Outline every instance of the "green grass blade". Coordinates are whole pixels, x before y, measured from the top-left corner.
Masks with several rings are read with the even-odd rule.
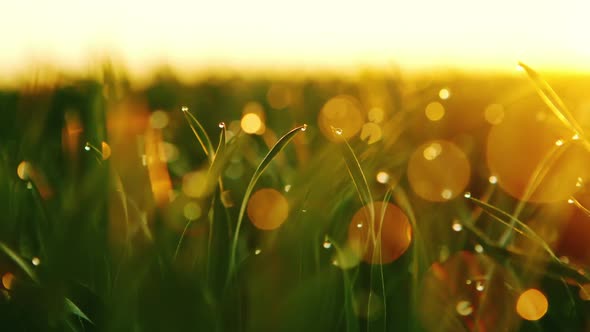
[[[65,298],[65,301],[66,309],[73,314],[87,321],[92,324],[94,324],[90,318],[73,302],[68,298]]]
[[[0,251],[4,252],[7,256],[15,262],[26,274],[32,280],[37,283],[39,283],[39,281],[34,270],[32,268],[24,259],[20,257],[20,255],[14,251],[4,243],[0,242]]]
[[[241,226],[246,209],[247,203],[252,192],[258,180],[270,163],[287,145],[295,136],[297,133],[305,131],[308,126],[304,124],[293,129],[280,138],[263,159],[252,176],[246,190],[242,201],[232,242],[231,249],[227,282],[229,281],[234,272],[235,268],[236,254],[239,234]]]
[[[477,205],[484,211],[498,221],[530,239],[539,243],[542,247],[554,260],[560,260],[554,253],[546,242],[539,236],[527,225],[518,219],[492,205],[470,196],[465,196]]]
[[[530,262],[532,258],[525,253],[521,253],[501,247],[495,243],[483,232],[473,225],[469,223],[464,223],[463,226],[470,234],[476,238],[479,244],[483,247],[486,254],[500,261],[509,259],[515,262],[517,266],[529,266],[539,273],[551,278],[559,280],[563,278],[569,278],[583,284],[590,282],[590,277],[586,272],[582,273],[577,269],[570,266],[558,259],[550,258],[550,260],[540,258],[534,259],[532,265]]]
[[[363,206],[367,206],[369,210],[369,219],[372,226],[375,220],[375,214],[372,195],[368,182],[357,157],[349,143],[342,137],[344,143],[342,146],[342,152],[345,163],[350,176],[356,189]]]
[[[200,144],[204,152],[207,156],[211,162],[213,158],[214,149],[210,139],[204,128],[198,120],[189,112],[188,107],[182,107],[183,113],[193,132]]]
[[[519,66],[523,68],[534,84],[538,94],[555,115],[564,125],[570,129],[582,139],[583,134],[583,130],[572,114],[561,99],[547,82],[535,71],[527,65],[519,61]]]
[[[206,178],[207,183],[206,186],[207,190],[210,190],[214,182],[211,180],[215,179],[218,182],[221,192],[223,192],[223,183],[221,177],[219,176],[224,165],[227,160],[225,153],[226,149],[226,127],[224,123],[220,123],[219,126],[221,129],[219,141],[217,148],[214,155],[213,155],[211,164]]]

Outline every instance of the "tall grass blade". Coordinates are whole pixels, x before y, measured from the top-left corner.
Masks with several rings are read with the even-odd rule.
[[[65,301],[66,309],[72,313],[73,314],[89,322],[89,323],[94,324],[92,320],[73,302],[68,298],[66,296]]]
[[[350,176],[356,189],[363,206],[367,206],[370,214],[369,219],[372,227],[375,220],[375,213],[371,191],[366,178],[359,161],[351,146],[343,136],[344,143],[342,146],[342,152],[345,163]]]
[[[523,68],[534,84],[538,94],[559,120],[568,128],[581,137],[583,136],[583,130],[572,114],[561,99],[550,86],[539,74],[526,64],[519,62],[518,65]]]
[[[4,243],[0,242],[0,251],[2,251],[22,269],[30,279],[39,284],[39,281],[36,274],[30,265],[22,258],[21,258],[19,254],[14,251]]]
[[[539,236],[527,225],[518,219],[492,205],[489,204],[473,197],[469,196],[468,198],[477,205],[484,211],[491,216],[496,220],[509,227],[526,237],[536,242],[541,245],[544,250],[554,259],[559,261],[559,259],[554,253],[547,243]]]
[[[590,283],[590,276],[586,273],[580,271],[564,263],[558,259],[535,259],[531,264],[531,257],[527,254],[514,251],[500,246],[494,243],[486,234],[470,223],[464,223],[463,227],[476,238],[479,244],[483,247],[486,254],[500,261],[509,259],[515,262],[517,266],[528,266],[534,269],[540,273],[557,280],[564,278],[568,278],[580,283]]]
[[[214,155],[214,151],[212,143],[209,137],[204,128],[201,124],[190,112],[187,107],[182,107],[182,111],[193,132],[200,144],[204,152],[207,156],[210,162],[212,161]]]
[[[270,163],[287,145],[299,132],[303,132],[307,129],[307,125],[304,124],[293,129],[288,132],[278,140],[263,159],[254,172],[246,189],[240,208],[231,247],[229,266],[227,281],[228,283],[235,270],[236,253],[240,229],[246,209],[249,198],[258,180]]]

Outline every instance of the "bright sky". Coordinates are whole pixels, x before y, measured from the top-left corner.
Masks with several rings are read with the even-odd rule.
[[[106,55],[119,59],[135,74],[139,74],[163,61],[185,73],[213,66],[237,69],[350,69],[360,65],[376,67],[388,66],[393,62],[408,70],[444,66],[471,69],[512,70],[518,60],[522,60],[538,68],[590,71],[590,2],[583,0],[390,0],[386,1],[374,0],[286,0],[169,0],[165,1],[139,0],[7,0],[2,3],[0,13],[0,71],[9,76],[30,67],[31,63],[52,63],[67,69],[84,69]]]

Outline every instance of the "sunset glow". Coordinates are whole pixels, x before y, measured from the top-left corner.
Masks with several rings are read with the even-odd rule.
[[[244,2],[226,0],[205,2],[177,0],[156,3],[135,0],[124,2],[109,0],[98,2],[66,0],[47,1],[25,0],[5,4],[0,28],[3,32],[3,50],[0,55],[0,69],[10,77],[32,67],[49,64],[68,70],[87,72],[89,67],[108,57],[120,62],[134,75],[145,75],[149,70],[164,64],[186,76],[204,70],[226,69],[242,71],[328,70],[349,71],[357,67],[384,68],[401,68],[408,71],[442,67],[486,71],[512,71],[517,61],[521,60],[546,70],[565,71],[589,71],[590,48],[585,35],[590,29],[590,22],[584,16],[590,6],[580,0],[567,0],[559,2],[525,0],[518,2],[503,0],[483,3],[461,0],[439,2],[423,0],[405,2],[372,0],[366,2],[332,1],[315,2],[310,0],[283,2],[260,0]]]

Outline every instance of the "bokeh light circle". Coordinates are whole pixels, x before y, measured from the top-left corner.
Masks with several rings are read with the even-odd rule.
[[[270,188],[264,188],[255,192],[250,198],[247,205],[247,214],[251,222],[258,228],[264,230],[271,230],[279,228],[287,219],[289,211],[289,207],[287,199],[277,190]]]
[[[437,121],[441,120],[444,116],[445,114],[445,110],[444,106],[440,103],[438,102],[431,102],[426,106],[425,110],[425,114],[427,118],[431,121]]]
[[[339,95],[328,100],[321,109],[318,116],[318,123],[320,130],[325,137],[330,140],[336,142],[342,141],[342,138],[348,139],[356,135],[360,130],[364,123],[364,118],[358,101],[353,97],[346,95]],[[333,128],[337,128],[341,129],[341,134],[339,135],[334,132]]]
[[[427,142],[416,149],[410,158],[407,171],[408,178],[410,185],[415,193],[422,198],[431,201],[440,202],[449,200],[463,193],[469,181],[471,172],[471,168],[466,156],[456,145],[450,142],[442,140],[435,140]]]
[[[543,293],[536,289],[528,289],[521,294],[518,299],[516,305],[516,311],[523,319],[531,321],[535,321],[541,319],[546,313],[548,309],[548,301]]]
[[[590,155],[579,142],[564,142],[572,134],[555,119],[551,118],[537,118],[531,111],[514,112],[505,116],[502,122],[492,127],[489,133],[487,143],[487,163],[490,170],[497,178],[499,186],[506,192],[517,199],[540,203],[547,203],[567,199],[578,190],[576,186],[579,178],[586,179],[588,174],[588,165],[590,161]],[[532,186],[534,176],[545,173],[534,190]],[[544,162],[544,170],[540,172],[540,166]],[[551,155],[556,157],[547,157]]]
[[[354,215],[350,223],[348,231],[348,244],[364,261],[373,264],[385,264],[393,262],[397,259],[406,251],[410,244],[412,237],[412,229],[407,217],[400,208],[390,203],[382,202],[374,202],[373,206],[375,213],[375,220],[373,224],[370,219],[369,206],[362,207]],[[374,234],[376,241],[372,242]],[[371,233],[371,223],[373,227]]]
[[[26,161],[22,161],[18,166],[17,169],[17,173],[18,177],[22,180],[28,180],[30,177],[32,169],[32,167],[30,163]]]

